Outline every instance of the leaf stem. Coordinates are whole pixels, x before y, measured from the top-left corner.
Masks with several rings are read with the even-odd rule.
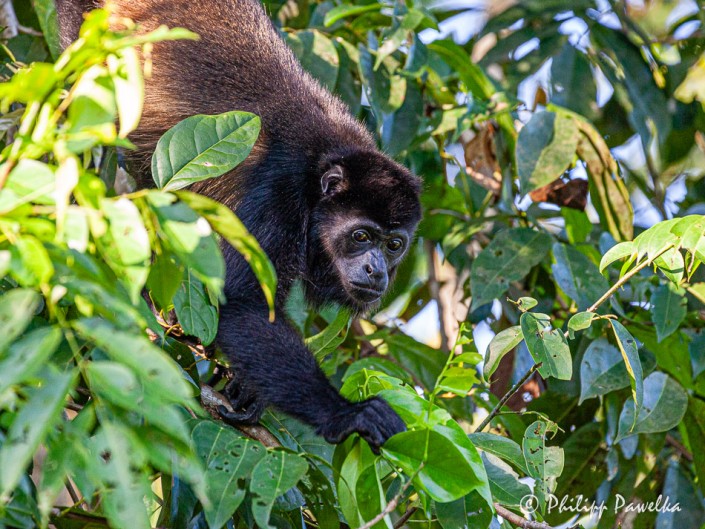
[[[386,516],[395,510],[404,494],[411,485],[412,481],[416,475],[420,472],[424,465],[423,461],[415,474],[403,485],[398,494],[391,499],[380,513],[357,529],[370,529],[379,522],[383,520]]]
[[[635,275],[655,261],[660,256],[670,249],[671,249],[673,245],[668,245],[655,254],[651,259],[647,259],[628,272],[621,278],[608,290],[592,305],[585,312],[595,312],[599,307],[603,303],[608,299],[627,282]]]
[[[474,433],[481,432],[500,411],[504,405],[524,384],[533,374],[536,371],[541,367],[542,363],[537,363],[532,366],[512,388],[503,396],[495,407],[475,430]]]

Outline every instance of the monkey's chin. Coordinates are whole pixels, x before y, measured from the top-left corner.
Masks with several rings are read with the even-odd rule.
[[[385,291],[376,290],[352,285],[349,285],[346,289],[348,294],[353,301],[360,306],[366,309],[370,308],[380,301]]]

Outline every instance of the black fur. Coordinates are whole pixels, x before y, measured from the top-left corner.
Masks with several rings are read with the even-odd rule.
[[[138,130],[130,137],[138,148],[130,157],[135,175],[144,182],[149,179],[148,161],[160,136],[178,121],[194,114],[215,114],[236,109],[256,113],[262,120],[262,134],[248,159],[229,175],[194,185],[192,189],[230,205],[258,240],[276,267],[279,278],[276,321],[269,324],[264,298],[247,262],[230,247],[224,248],[227,267],[226,288],[227,303],[221,309],[218,342],[234,363],[239,383],[231,395],[240,409],[229,418],[245,422],[256,421],[267,404],[274,406],[310,424],[330,442],[338,442],[357,431],[376,449],[390,436],[404,429],[402,420],[380,398],[352,404],[336,392],[287,320],[281,308],[295,279],[302,277],[309,300],[317,305],[334,300],[362,313],[372,307],[393,275],[420,218],[419,181],[409,171],[378,151],[369,132],[349,114],[345,106],[303,70],[274,28],[257,0],[224,0],[198,3],[191,0],[113,0],[117,16],[133,19],[147,31],[161,24],[185,27],[201,35],[200,41],[159,43],[153,48],[153,76],[147,81],[144,114]],[[63,45],[76,38],[82,12],[100,3],[92,0],[56,0]],[[361,225],[371,235],[365,241],[350,243],[351,232]],[[391,251],[393,237],[404,242],[403,250]]]

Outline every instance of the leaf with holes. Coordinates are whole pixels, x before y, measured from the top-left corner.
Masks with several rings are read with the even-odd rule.
[[[205,509],[206,519],[210,527],[223,527],[241,503],[247,491],[246,485],[256,465],[267,456],[267,450],[258,442],[241,436],[232,429],[209,420],[197,422],[192,431],[191,436],[196,452],[206,466],[205,480],[207,493],[211,505]]]
[[[520,280],[527,275],[532,268],[543,260],[550,248],[552,240],[548,234],[526,228],[515,228],[500,232],[484,250],[480,253],[473,263],[471,274],[472,310],[493,301],[506,291],[511,282]]]
[[[306,472],[308,467],[306,460],[296,454],[282,451],[272,451],[259,461],[253,470],[250,485],[250,491],[253,495],[252,514],[259,527],[263,529],[273,529],[269,523],[271,512],[276,498],[280,496],[296,485]]]
[[[542,364],[538,372],[545,378],[551,376],[563,380],[569,380],[572,376],[572,360],[569,347],[563,333],[558,329],[552,329],[550,317],[546,314],[536,313],[523,313],[520,319],[521,327],[525,341],[534,361]]]

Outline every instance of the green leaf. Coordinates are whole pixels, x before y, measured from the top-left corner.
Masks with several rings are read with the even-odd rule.
[[[667,283],[659,286],[654,291],[650,299],[652,305],[651,310],[653,321],[655,325],[658,341],[660,342],[678,329],[683,321],[687,313],[687,303],[684,290],[671,283]]]
[[[422,119],[424,102],[422,94],[417,83],[412,80],[408,80],[403,105],[393,113],[383,115],[381,137],[384,149],[390,156],[396,156],[409,147],[417,138]]]
[[[519,134],[516,147],[517,170],[520,178],[521,192],[524,196],[531,191],[544,186],[559,178],[572,164],[575,158],[579,137],[579,130],[573,118],[564,113],[556,113],[545,111],[541,111],[534,114]]]
[[[253,469],[250,486],[250,491],[253,495],[252,514],[259,527],[263,529],[273,529],[269,524],[271,512],[275,500],[294,486],[306,473],[308,465],[304,459],[296,454],[280,451],[274,451],[267,454],[265,458],[261,459]]]
[[[513,507],[519,507],[522,503],[522,498],[531,494],[531,490],[528,485],[519,481],[519,476],[512,468],[497,457],[486,452],[482,457],[489,481],[490,487],[494,500],[503,505]]]
[[[705,492],[705,451],[697,449],[695,449],[705,437],[705,402],[692,396],[689,399],[688,411],[684,417],[684,425],[690,442],[694,468],[699,484],[701,491]]]
[[[46,363],[59,346],[62,336],[60,328],[51,326],[35,329],[26,333],[18,340],[10,345],[9,350],[0,356],[0,395],[11,385],[19,384],[33,377]],[[12,333],[12,327],[5,327],[0,322],[0,327],[4,332],[8,330]],[[2,321],[2,307],[0,307],[0,321]],[[6,296],[13,292],[19,292],[19,290],[12,290]]]
[[[480,382],[474,369],[470,369],[462,367],[451,367],[446,369],[436,389],[438,391],[450,392],[462,397],[466,396],[473,387]]]
[[[335,458],[340,457],[342,462],[339,466],[339,473],[337,477],[337,492],[340,509],[347,523],[351,526],[356,527],[365,523],[357,495],[358,491],[358,482],[366,470],[376,465],[376,458],[367,444],[350,440],[336,447]],[[380,498],[376,498],[372,503],[373,507],[381,505]],[[354,443],[350,449],[350,442]],[[361,487],[360,493],[364,492]],[[349,449],[345,452],[345,448]]]
[[[522,297],[517,300],[516,304],[519,309],[524,312],[529,310],[537,306],[539,302],[535,298],[529,297]]]
[[[86,366],[86,373],[89,385],[97,394],[114,404],[129,410],[139,410],[143,399],[142,388],[136,377],[130,369],[116,362],[102,361],[93,361]]]
[[[114,527],[128,527],[132,529],[149,529],[151,526],[144,500],[151,492],[147,477],[142,469],[144,465],[144,454],[139,445],[139,441],[131,431],[121,424],[104,420],[98,433],[92,440],[91,449],[92,463],[89,468],[89,472],[102,481],[105,492],[101,496],[103,507],[108,518]]]
[[[155,255],[147,281],[147,288],[149,289],[150,297],[159,309],[168,310],[173,304],[173,298],[182,283],[182,278],[184,274],[183,268],[179,266],[171,253],[164,252]]]
[[[74,381],[74,372],[61,373],[52,365],[46,367],[42,377],[42,385],[27,390],[27,399],[9,426],[7,436],[0,448],[0,498],[5,498],[18,483],[25,468],[29,465],[35,452],[46,435],[60,419],[66,396]]]
[[[398,74],[394,59],[389,56],[382,64],[380,68],[375,69],[373,57],[367,48],[360,44],[358,49],[360,58],[358,65],[361,78],[365,92],[377,119],[381,122],[385,114],[393,113],[402,106],[405,97],[407,82],[406,78]]]
[[[198,337],[205,346],[209,345],[215,338],[218,328],[218,316],[217,309],[210,303],[208,295],[203,284],[192,274],[191,269],[187,268],[184,278],[173,299],[174,306],[178,320],[186,334]]]
[[[696,489],[687,466],[675,460],[669,460],[662,491],[663,497],[668,499],[669,508],[660,508],[656,515],[655,527],[659,529],[700,529],[705,518],[705,508]],[[674,508],[677,503],[679,509]]]
[[[182,375],[180,368],[162,351],[146,338],[130,332],[120,331],[104,320],[95,318],[76,321],[73,325],[80,334],[93,342],[103,350],[114,360],[130,368],[141,380],[144,387],[148,387],[161,395],[163,399],[169,402],[180,403],[187,405],[192,404],[190,400],[193,395],[192,389]]]
[[[677,245],[679,241],[677,236],[670,231],[677,223],[680,219],[671,219],[669,220],[660,222],[638,235],[634,240],[634,252],[636,256],[636,260],[639,261],[645,256],[650,261],[654,260],[657,254],[669,247]]]
[[[400,467],[409,476],[415,476],[413,480],[415,486],[428,493],[430,497],[439,502],[450,502],[466,495],[480,486],[482,481],[456,445],[447,438],[434,430],[422,429],[397,434],[387,441],[382,448],[382,454],[395,465]]]
[[[384,59],[386,57],[397,51],[408,38],[412,31],[416,29],[426,17],[426,14],[416,9],[411,8],[403,17],[397,27],[393,26],[391,31],[385,37],[378,49],[374,68],[377,69]]]
[[[335,87],[338,75],[339,59],[337,51],[332,41],[324,34],[315,30],[306,30],[293,33],[286,33],[286,42],[292,50],[305,70],[318,80],[322,85],[331,90]]]
[[[158,223],[158,230],[163,244],[168,244],[168,248],[180,259],[182,263],[191,268],[214,295],[220,296],[224,282],[225,266],[224,261],[214,237],[211,226],[207,220],[201,217],[186,203],[182,201],[176,203],[174,195],[159,192],[150,192],[148,196],[149,203],[156,216]]]
[[[181,190],[178,194],[180,199],[205,218],[216,231],[228,241],[243,257],[251,267],[260,284],[270,309],[270,321],[274,316],[274,299],[276,291],[277,281],[276,270],[255,238],[249,233],[244,225],[229,208],[205,197]]]
[[[573,315],[568,322],[568,330],[570,334],[570,338],[573,339],[574,337],[574,333],[583,330],[588,329],[591,325],[593,321],[598,315],[593,312],[580,312]]]
[[[530,476],[536,479],[534,493],[538,498],[541,511],[544,511],[547,497],[556,489],[556,481],[563,471],[564,461],[564,453],[562,448],[555,446],[546,446],[547,434],[556,434],[556,424],[548,424],[542,421],[535,421],[526,429],[522,444],[522,449]]]
[[[246,482],[253,474],[254,467],[267,455],[267,451],[259,442],[243,437],[230,428],[222,426],[214,421],[205,420],[197,423],[191,434],[195,450],[206,466],[206,474],[205,479],[207,494],[211,504],[205,508],[206,518],[210,527],[223,527],[242,502],[247,491]]]
[[[601,273],[604,269],[612,263],[625,257],[632,255],[634,249],[634,245],[633,241],[627,241],[616,244],[605,253],[600,262],[599,269]]]
[[[633,398],[627,399],[620,415],[618,433],[615,443],[631,435],[642,433],[651,433],[667,431],[680,424],[688,406],[688,395],[681,385],[664,373],[656,370],[643,381],[643,404],[640,408],[638,413],[635,413],[635,407]]]
[[[523,313],[520,319],[521,327],[526,344],[535,362],[542,364],[538,372],[545,378],[551,376],[563,380],[570,380],[572,376],[572,359],[569,347],[563,333],[558,329],[551,329],[551,321],[549,316],[541,313]]]
[[[306,339],[305,342],[307,346],[319,361],[332,352],[344,341],[347,335],[347,329],[350,322],[350,315],[347,310],[341,309],[334,320],[324,329],[319,333]]]
[[[679,247],[685,249],[700,260],[701,262],[705,262],[705,216],[697,215],[691,215],[682,218],[672,225],[671,232],[679,238]]]
[[[28,235],[15,238],[14,246],[10,247],[12,258],[12,262],[10,272],[22,286],[30,286],[34,287],[47,284],[54,274],[54,267],[45,247],[40,240],[33,236]]]
[[[35,160],[21,159],[11,171],[5,185],[0,191],[0,212],[8,212],[23,204],[31,202],[42,204],[54,204],[55,176],[54,169],[46,164]],[[0,168],[4,168],[5,163]]]
[[[463,48],[448,38],[436,40],[428,44],[428,50],[439,56],[460,78],[473,95],[482,100],[489,100],[495,94],[496,89],[493,83],[480,66],[473,63],[468,54]]]
[[[630,380],[633,401],[636,403],[636,416],[640,413],[644,395],[644,390],[643,371],[639,359],[636,341],[633,337],[622,324],[614,320],[609,320],[615,336],[617,344],[625,364]]]
[[[14,289],[4,294],[0,298],[0,327],[3,331],[0,334],[0,352],[3,352],[16,338],[22,334],[42,304],[42,298],[37,292],[26,289]]]
[[[378,3],[370,3],[372,4],[360,5],[343,4],[335,7],[327,12],[324,18],[324,26],[329,27],[344,18],[361,14],[372,11],[377,11],[381,9],[382,5]]]
[[[135,48],[127,48],[116,51],[114,55],[108,55],[107,64],[114,86],[117,109],[119,120],[119,137],[124,138],[137,128],[142,112],[144,100],[144,84],[141,61]]]
[[[141,218],[139,211],[133,202],[126,198],[119,198],[115,200],[106,200],[102,202],[102,208],[109,223],[109,236],[104,237],[108,257],[107,262],[115,271],[117,276],[122,280],[130,294],[130,298],[133,304],[137,304],[148,276],[151,251],[149,236]]]
[[[556,262],[552,267],[555,280],[568,297],[578,303],[578,310],[586,310],[610,288],[606,279],[602,276],[593,262],[584,254],[572,246],[556,243],[553,247],[553,254]]]
[[[603,395],[630,385],[630,378],[627,371],[626,365],[618,348],[611,344],[604,338],[599,338],[590,344],[584,354],[581,362],[580,373],[581,390],[579,404],[587,399]],[[639,360],[640,365],[643,373],[645,361]]]
[[[528,474],[524,457],[520,446],[513,440],[503,436],[495,434],[483,432],[476,432],[468,435],[469,440],[478,448],[485,452],[489,453],[501,458],[505,461],[509,462],[524,473]]]
[[[516,347],[524,338],[521,328],[521,326],[513,326],[501,331],[493,337],[488,346],[483,371],[484,377],[488,380],[498,367],[501,360],[505,355]]]
[[[665,141],[672,127],[671,117],[668,112],[662,112],[668,103],[665,92],[659,88],[656,83],[648,62],[644,60],[641,49],[630,40],[625,33],[599,25],[591,29],[591,37],[601,51],[610,57],[611,61],[603,61],[601,69],[612,83],[624,85],[628,93],[632,106],[628,115],[630,122],[641,138],[643,145],[648,146],[655,135],[661,145]]]
[[[237,166],[248,156],[257,139],[260,129],[260,119],[253,114],[237,111],[233,111],[214,116],[204,115],[196,115],[185,119],[170,129],[160,138],[152,158],[152,174],[157,187],[166,190],[180,189],[193,183],[223,175]]]
[[[554,57],[551,66],[551,103],[566,108],[587,117],[591,117],[595,112],[597,91],[595,81],[590,66],[590,62],[584,54],[567,41],[563,46],[559,54]]]
[[[515,228],[499,232],[492,241],[478,256],[473,263],[471,274],[472,310],[494,300],[507,290],[511,282],[520,280],[528,274],[531,268],[541,262],[549,250],[552,240],[550,236],[545,233],[526,228]]]

